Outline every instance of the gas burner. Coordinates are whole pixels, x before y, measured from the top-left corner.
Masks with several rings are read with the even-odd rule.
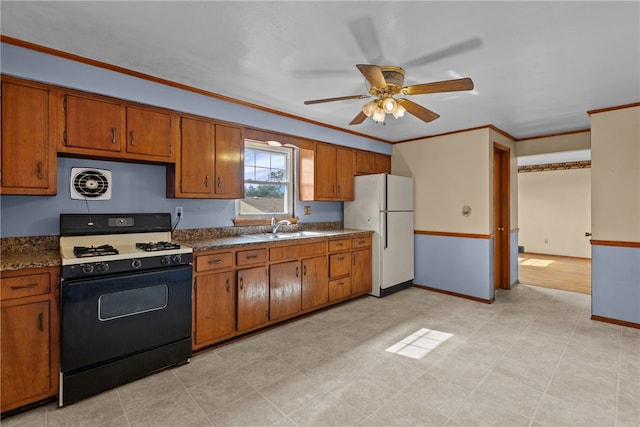
[[[140,249],[147,252],[179,249],[181,248],[180,244],[169,242],[163,241],[152,243],[153,242],[145,243],[136,243],[136,248]]]
[[[110,255],[115,255],[119,254],[119,251],[111,245],[105,244],[97,247],[91,246],[74,246],[73,251],[75,256],[79,258]]]

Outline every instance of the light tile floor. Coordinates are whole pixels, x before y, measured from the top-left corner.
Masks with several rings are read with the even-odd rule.
[[[640,426],[640,330],[590,320],[590,296],[518,284],[511,291],[499,291],[494,304],[489,305],[413,288],[382,298],[366,297],[302,319],[258,335],[195,356],[189,364],[163,372],[58,410],[53,403],[1,421],[3,427],[146,426],[467,426]],[[421,359],[413,359],[384,350],[423,327],[454,335]]]

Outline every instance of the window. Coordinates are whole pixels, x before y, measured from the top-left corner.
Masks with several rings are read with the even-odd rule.
[[[291,150],[287,148],[269,146],[265,144],[246,140],[245,144],[244,159],[244,184],[245,198],[236,201],[236,217],[250,219],[271,218],[274,214],[279,217],[292,217],[293,196]]]

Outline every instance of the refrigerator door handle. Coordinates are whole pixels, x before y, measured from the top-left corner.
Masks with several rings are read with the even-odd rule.
[[[384,247],[385,251],[388,247],[388,245],[387,220],[388,214],[385,210],[383,213],[382,223],[383,222],[382,226],[382,230],[384,241]]]

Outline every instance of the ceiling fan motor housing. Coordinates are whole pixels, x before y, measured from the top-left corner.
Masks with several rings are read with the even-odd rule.
[[[402,68],[395,66],[380,66],[381,71],[388,86],[397,86],[398,90],[403,87],[404,81],[405,72]]]

